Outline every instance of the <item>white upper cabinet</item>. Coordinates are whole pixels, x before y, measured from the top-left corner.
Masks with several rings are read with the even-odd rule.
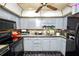
[[[67,29],[67,17],[63,17],[65,18],[60,18],[55,20],[56,24],[55,22],[56,29]]]
[[[21,18],[20,22],[21,20],[21,29],[36,28],[43,28],[41,27],[45,25],[48,26],[54,25],[56,29],[66,29],[67,27],[67,21],[66,17],[62,18],[58,17],[60,18]]]
[[[41,21],[42,26],[47,25],[45,26],[49,26],[54,25],[55,27],[56,23],[56,18],[42,18]]]
[[[36,28],[40,28],[41,26],[41,22],[40,18],[21,18],[21,28],[24,29],[30,29],[33,28],[31,29]]]
[[[56,21],[55,25],[56,29],[62,29],[63,27],[63,18],[58,19],[54,20]]]

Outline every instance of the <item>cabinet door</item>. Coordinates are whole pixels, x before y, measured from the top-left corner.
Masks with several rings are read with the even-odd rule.
[[[56,29],[63,29],[63,24],[64,26],[63,20],[64,19],[56,19]]]
[[[53,51],[60,51],[60,40],[59,40],[56,38],[52,38],[49,43],[50,43],[50,50]]]
[[[42,51],[41,39],[42,38],[34,38],[33,41],[32,47],[33,47],[32,51]]]
[[[62,38],[61,39],[60,44],[61,42],[60,49],[63,55],[65,55],[66,49],[66,39]]]
[[[24,51],[32,51],[32,41],[34,40],[27,39],[29,38],[24,38]]]
[[[55,38],[52,38],[50,41],[50,50],[53,51],[58,51],[62,53],[64,55],[65,55],[66,49],[66,39],[59,37]]]
[[[49,44],[49,38],[43,38],[41,39],[42,45],[42,51],[50,51]]]

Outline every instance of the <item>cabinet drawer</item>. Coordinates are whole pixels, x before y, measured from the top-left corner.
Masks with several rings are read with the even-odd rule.
[[[41,43],[41,41],[40,40],[36,40],[36,39],[32,41],[32,44],[35,45],[40,45]]]
[[[47,39],[40,40],[42,41],[42,51],[50,51],[50,47],[49,49],[50,46],[49,43],[50,45],[49,40],[50,42],[49,38]]]
[[[60,40],[54,39],[56,40],[50,40],[50,50],[53,51],[59,51],[60,49]]]
[[[31,51],[32,49],[32,44],[33,46],[32,41],[33,40],[30,40],[24,39],[24,51]]]
[[[32,51],[42,51],[42,47],[39,45],[34,45]]]
[[[36,51],[42,51],[42,45],[40,43],[36,42],[34,42],[32,46],[34,48],[31,50]]]

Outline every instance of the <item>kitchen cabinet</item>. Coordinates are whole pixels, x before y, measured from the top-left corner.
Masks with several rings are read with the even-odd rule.
[[[41,40],[42,44],[41,42],[42,46],[42,51],[49,51],[50,49],[50,41],[49,43],[50,39],[51,38],[42,38]]]
[[[34,41],[31,42],[33,43],[32,46],[33,47],[32,51],[42,51],[42,44],[40,43],[42,43],[40,39],[41,38],[30,38]]]
[[[66,49],[66,39],[61,37],[55,37],[57,38],[52,38],[50,41],[50,51],[61,51],[63,55],[65,55]]]
[[[51,25],[55,26],[56,24],[56,20],[58,19],[48,18],[42,18],[41,22],[42,26],[46,25],[47,26],[51,26]]]
[[[50,51],[60,51],[60,40],[56,38],[52,38],[50,41]]]
[[[29,38],[24,38],[24,51],[57,51],[62,52],[63,55],[65,55],[66,48],[65,50],[66,46],[66,39],[61,37],[57,37],[47,38],[48,37],[39,38],[41,37],[37,38],[38,37],[34,38],[36,37],[31,38],[27,37]]]
[[[35,38],[24,38],[24,51],[42,51],[42,48],[41,45],[42,47],[41,42],[39,39]]]
[[[62,17],[64,18],[43,18],[41,22],[42,24],[42,26],[47,25],[47,26],[54,25],[56,29],[66,29],[67,27],[67,17]]]
[[[31,51],[32,49],[32,41],[34,40],[29,40],[29,38],[24,38],[24,51]]]
[[[32,28],[39,27],[36,25],[40,25],[36,23],[37,21],[36,20],[40,19],[38,18],[28,18],[26,19],[24,18],[20,20],[21,22],[21,29],[25,29],[29,28],[27,29]]]
[[[57,29],[63,29],[63,25],[64,25],[63,19],[56,19],[56,26],[55,24],[56,28]]]
[[[65,55],[66,49],[66,39],[62,38],[59,39],[61,39],[60,42],[60,50],[63,54],[64,55]]]
[[[28,38],[30,39],[24,38],[24,51],[49,51],[49,40],[44,38],[40,39],[42,38]]]
[[[52,25],[56,27],[56,29],[63,29],[61,28],[66,29],[66,27],[67,21],[65,17],[53,18],[47,18],[43,17],[45,18],[21,18],[20,23],[21,21],[21,29],[33,28],[31,29],[36,28],[42,28],[42,26],[46,25],[47,26],[51,26]]]

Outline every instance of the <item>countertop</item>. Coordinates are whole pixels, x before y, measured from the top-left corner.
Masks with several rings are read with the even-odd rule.
[[[7,44],[2,44],[4,45],[0,45],[0,56],[1,56],[7,52],[8,50],[9,52],[9,45]]]
[[[52,38],[57,37],[61,37],[66,39],[66,37],[62,35],[57,36],[55,35],[50,36],[48,35],[20,35],[25,38],[26,38],[30,37],[28,38]]]
[[[6,45],[0,45],[0,49],[4,48],[8,46],[8,44],[4,44]]]

